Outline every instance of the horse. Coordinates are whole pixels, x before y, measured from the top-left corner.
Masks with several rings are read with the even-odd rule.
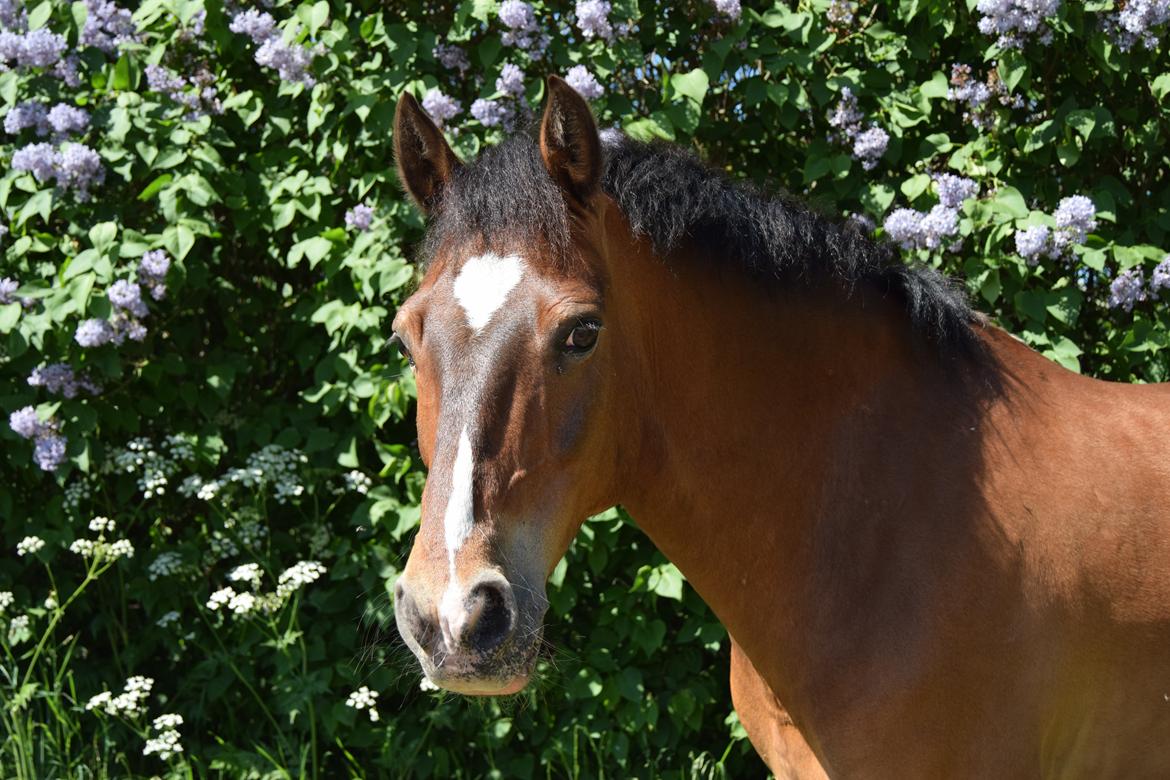
[[[416,372],[418,447],[429,470],[416,540],[394,592],[397,627],[430,682],[469,696],[521,691],[533,671],[547,604],[543,585],[587,516],[621,504],[716,614],[731,636],[732,699],[753,744],[777,777],[1170,777],[1170,387],[1108,383],[1081,376],[1047,360],[973,310],[959,286],[928,267],[907,265],[889,244],[786,196],[739,184],[678,147],[600,133],[586,101],[556,76],[548,78],[538,133],[506,139],[465,165],[409,93],[398,102],[393,138],[399,178],[429,221],[420,252],[421,282],[393,319],[394,338]]]

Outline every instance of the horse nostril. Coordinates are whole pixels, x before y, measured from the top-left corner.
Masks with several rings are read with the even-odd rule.
[[[499,647],[511,634],[515,620],[515,608],[510,586],[506,581],[478,583],[472,590],[467,597],[469,629],[465,639],[473,649],[481,653],[487,653]]]

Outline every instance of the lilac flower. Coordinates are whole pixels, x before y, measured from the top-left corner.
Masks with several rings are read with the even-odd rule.
[[[48,392],[62,395],[67,398],[72,398],[76,396],[78,387],[77,379],[72,368],[65,363],[55,363],[35,368],[27,378],[28,385],[35,387],[44,387]]]
[[[66,437],[56,433],[46,433],[37,437],[34,447],[34,459],[39,467],[45,471],[55,471],[65,462],[67,441]]]
[[[247,35],[258,48],[253,57],[258,65],[276,70],[282,80],[310,87],[315,84],[315,80],[307,71],[314,57],[320,53],[320,47],[308,48],[287,42],[277,30],[274,18],[270,14],[252,9],[234,15],[229,25],[230,31]]]
[[[832,25],[838,28],[846,28],[853,24],[857,7],[857,3],[846,0],[832,0],[829,7],[826,12],[826,17]]]
[[[259,45],[275,34],[276,24],[275,19],[268,13],[254,9],[249,9],[232,17],[229,27],[230,32],[247,35],[255,45]]]
[[[56,177],[58,168],[61,164],[61,155],[57,151],[54,146],[48,143],[34,143],[21,148],[15,151],[12,158],[11,166],[14,170],[31,172],[39,183],[44,183]]]
[[[540,59],[551,40],[548,35],[539,31],[534,11],[529,4],[520,0],[506,0],[500,6],[498,13],[500,20],[508,29],[501,37],[502,43],[507,46],[514,46],[525,51],[534,59]]]
[[[93,46],[109,54],[114,54],[121,45],[135,40],[137,30],[132,20],[130,11],[120,8],[108,0],[84,0],[86,11],[86,18],[84,26],[79,37],[79,43],[83,46]]]
[[[957,63],[952,65],[947,99],[965,105],[963,120],[981,129],[985,129],[994,123],[996,116],[994,109],[996,104],[1019,109],[1024,105],[1023,95],[1012,96],[1008,91],[1003,81],[994,70],[988,76],[985,83],[973,77],[971,67],[965,64]]]
[[[611,10],[611,4],[605,0],[577,0],[575,9],[578,26],[586,40],[590,40],[596,37],[609,41],[613,39],[613,29],[608,19],[608,15]]]
[[[1111,308],[1123,308],[1127,311],[1131,311],[1137,302],[1145,300],[1146,294],[1143,287],[1144,281],[1140,268],[1134,268],[1118,274],[1111,284],[1109,302]]]
[[[16,58],[18,65],[22,67],[38,67],[43,68],[53,66],[60,60],[67,45],[64,37],[43,28],[24,34],[19,53]]]
[[[1042,256],[1050,253],[1050,231],[1048,227],[1043,225],[1036,225],[1023,230],[1016,231],[1014,238],[1017,253],[1027,261],[1028,265],[1036,265]]]
[[[346,225],[349,228],[364,232],[369,230],[373,219],[374,213],[373,208],[363,203],[357,205],[346,211],[344,216]]]
[[[528,31],[536,28],[535,15],[531,6],[521,0],[506,0],[499,6],[498,15],[502,23],[513,31]]]
[[[503,66],[501,70],[501,74],[496,81],[496,89],[500,92],[513,97],[522,97],[524,94],[524,73],[517,65],[509,63]]]
[[[717,11],[735,21],[739,19],[741,15],[741,4],[740,0],[714,0],[714,5]]]
[[[12,303],[14,299],[13,297],[15,292],[20,286],[18,281],[9,277],[0,278],[0,305],[6,305]]]
[[[1170,21],[1170,0],[1127,0],[1119,9],[1104,16],[1101,22],[1101,26],[1121,51],[1128,51],[1140,43],[1151,51],[1157,50],[1163,30],[1158,29]]]
[[[88,126],[90,117],[87,111],[64,103],[58,103],[48,112],[47,121],[54,132],[62,136],[74,132],[83,132]]]
[[[1155,293],[1163,289],[1170,289],[1170,253],[1155,268],[1152,275],[1149,287],[1150,291]]]
[[[27,13],[21,4],[16,0],[0,0],[0,27],[9,30],[17,32],[24,32],[27,28]]]
[[[604,94],[604,90],[595,77],[584,65],[576,65],[566,73],[565,82],[587,100],[593,100],[599,98]]]
[[[26,439],[31,438],[37,434],[41,427],[35,408],[31,406],[26,406],[9,414],[9,428],[19,436]]]
[[[61,80],[68,86],[74,88],[78,87],[81,83],[81,79],[79,71],[80,65],[80,57],[76,54],[69,54],[62,58],[54,67],[52,72],[54,76]]]
[[[148,315],[149,311],[141,296],[141,289],[138,284],[125,280],[118,280],[111,285],[107,292],[107,296],[113,306],[123,310],[137,317],[144,317]]]
[[[124,337],[129,338],[133,341],[140,342],[144,340],[148,332],[146,327],[138,320],[128,317],[122,316],[115,319],[114,323],[115,331],[114,342],[120,344]]]
[[[509,107],[497,100],[483,99],[477,99],[472,105],[470,109],[471,114],[486,127],[498,126],[507,119],[509,114]]]
[[[299,45],[288,44],[281,36],[272,36],[255,52],[255,61],[262,66],[275,69],[282,80],[294,83],[300,82],[307,87],[311,87],[317,82],[307,71],[319,49],[309,49]]]
[[[151,292],[151,296],[156,300],[162,300],[166,293],[166,276],[172,261],[163,249],[147,251],[141,258],[138,269],[138,278],[140,282],[148,286]]]
[[[1054,216],[1059,232],[1067,237],[1061,243],[1069,242],[1081,245],[1086,239],[1087,234],[1096,228],[1097,224],[1095,205],[1091,199],[1082,195],[1075,195],[1061,199]]]
[[[460,103],[447,95],[437,88],[431,88],[424,96],[422,103],[423,109],[441,126],[448,120],[459,114],[462,109]]]
[[[837,104],[827,117],[830,126],[841,132],[841,137],[851,139],[860,132],[861,123],[864,119],[864,114],[859,110],[857,99],[850,88],[846,86],[841,88],[840,97]],[[835,136],[832,140],[838,140]]]
[[[978,185],[975,181],[949,173],[935,175],[934,180],[938,193],[940,203],[947,208],[958,209],[964,201],[978,194]]]
[[[94,348],[112,342],[115,338],[115,333],[108,321],[100,319],[87,319],[80,323],[75,333],[75,340],[82,348]]]
[[[439,43],[435,46],[432,53],[444,68],[451,70],[458,70],[460,74],[465,73],[470,67],[470,63],[466,54],[463,49],[456,45]]]
[[[104,181],[105,173],[101,158],[97,152],[83,144],[71,143],[66,145],[61,153],[57,177],[60,187],[77,189],[79,200],[87,200],[89,188]]]
[[[885,154],[889,140],[889,134],[874,123],[868,130],[860,133],[855,137],[852,154],[854,158],[862,161],[864,170],[871,170],[876,166],[879,159]]]
[[[45,104],[35,101],[24,101],[12,107],[4,119],[4,131],[11,135],[15,135],[28,128],[35,128],[38,135],[44,136],[49,133],[48,112]]]
[[[1026,40],[1033,37],[1045,46],[1052,41],[1052,32],[1044,20],[1056,14],[1060,7],[1062,0],[978,0],[976,7],[979,13],[983,15],[978,24],[979,30],[984,34],[998,36],[996,43],[1002,48],[1022,48]]]
[[[921,235],[920,242],[928,249],[937,249],[942,243],[943,239],[955,235],[958,231],[958,215],[957,211],[942,204],[937,204],[921,220],[919,224]]]
[[[890,213],[883,222],[883,228],[887,236],[904,249],[914,249],[918,246],[923,214],[915,210],[907,208],[899,208]]]

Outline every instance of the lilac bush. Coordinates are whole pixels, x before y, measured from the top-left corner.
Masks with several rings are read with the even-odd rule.
[[[722,0],[653,4],[588,0],[245,3],[0,0],[4,185],[0,189],[0,420],[0,522],[9,553],[0,563],[0,695],[22,706],[1,708],[0,765],[28,777],[252,775],[494,777],[750,777],[761,772],[727,701],[725,632],[618,509],[590,521],[550,583],[549,644],[574,650],[540,663],[548,685],[505,706],[433,696],[395,650],[391,595],[416,523],[425,475],[413,430],[414,382],[389,339],[397,306],[413,288],[424,219],[406,199],[393,164],[393,105],[404,90],[421,100],[463,160],[535,124],[549,73],[563,76],[592,103],[606,146],[624,137],[690,147],[731,176],[810,200],[905,255],[953,274],[990,318],[1065,367],[1121,381],[1170,379],[1170,190],[1164,176],[1167,2],[1062,3],[1045,0],[959,3],[789,2]],[[573,604],[600,595],[614,610],[582,610]]]

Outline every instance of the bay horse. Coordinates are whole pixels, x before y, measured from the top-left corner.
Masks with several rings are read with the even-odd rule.
[[[463,694],[507,694],[523,689],[533,668],[546,604],[544,583],[587,516],[621,503],[709,605],[730,633],[733,702],[754,745],[779,777],[1170,777],[1170,388],[1114,384],[1082,377],[1045,359],[973,311],[956,286],[929,268],[906,266],[891,247],[797,202],[736,184],[677,147],[600,134],[587,103],[561,80],[550,76],[538,138],[516,135],[464,165],[411,95],[397,105],[394,142],[400,180],[428,217],[421,282],[394,319],[395,337],[416,371],[418,444],[429,471],[418,534],[395,593],[397,627],[433,684]]]

